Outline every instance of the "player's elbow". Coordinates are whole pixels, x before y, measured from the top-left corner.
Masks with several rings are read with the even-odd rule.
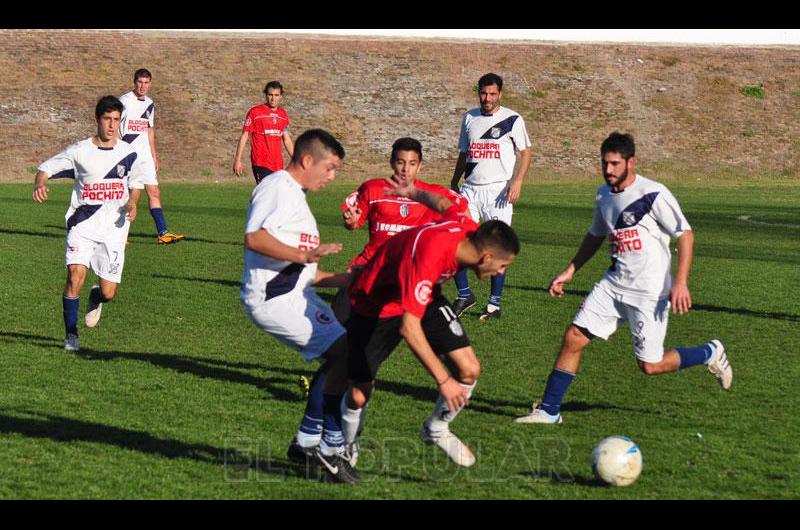
[[[252,251],[256,251],[256,238],[255,233],[245,233],[244,244],[245,248]]]

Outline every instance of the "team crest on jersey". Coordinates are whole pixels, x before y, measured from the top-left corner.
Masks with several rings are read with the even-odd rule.
[[[430,303],[433,285],[431,281],[427,280],[422,280],[416,285],[414,293],[416,299],[418,303],[422,305],[426,305]]]
[[[111,274],[115,275],[119,273],[119,264],[117,263],[113,263],[109,265],[108,273]]]
[[[500,128],[498,127],[492,127],[490,130],[490,135],[491,137],[496,139],[500,137],[502,132]]]
[[[329,324],[333,321],[332,320],[324,311],[318,310],[316,313],[315,317],[318,322],[325,325]]]
[[[404,218],[408,216],[409,214],[409,208],[408,204],[401,204],[400,209],[400,215]]]
[[[126,169],[124,165],[119,164],[118,166],[117,164],[117,173],[120,178],[124,177],[125,175]]]
[[[622,219],[624,223],[628,226],[635,224],[636,220],[635,213],[633,212],[623,212],[622,215]]]

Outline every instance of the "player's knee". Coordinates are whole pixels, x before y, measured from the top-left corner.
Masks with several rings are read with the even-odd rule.
[[[372,383],[358,383],[353,386],[349,394],[348,405],[355,409],[363,408],[369,400],[373,386]]]
[[[661,371],[658,364],[643,361],[639,361],[638,363],[641,371],[647,375],[658,375]]]
[[[475,383],[478,379],[480,375],[480,363],[476,358],[467,363],[463,366],[459,367],[458,380],[462,383],[470,385]]]
[[[101,286],[101,293],[103,298],[105,302],[111,301],[115,297],[117,288],[117,284],[113,284],[109,285],[105,284]]]

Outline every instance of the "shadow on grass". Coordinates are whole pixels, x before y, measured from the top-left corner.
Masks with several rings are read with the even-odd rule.
[[[158,274],[153,274],[152,277],[154,278],[172,280],[188,281],[215,284],[230,287],[240,288],[242,282],[238,281],[210,278],[206,278],[182,276],[177,276]]]
[[[28,230],[23,230],[4,228],[0,227],[0,234],[20,235],[51,238],[62,239],[66,236],[65,235],[62,229],[62,233],[37,232]]]
[[[800,315],[788,313],[752,310],[744,308],[732,308],[713,305],[697,304],[692,304],[692,310],[697,311],[724,313],[776,320],[783,320],[791,322],[800,322]],[[506,284],[505,288],[520,290],[539,292],[549,294],[549,288],[530,286],[516,285]],[[565,289],[565,295],[583,297],[588,296],[590,291]]]
[[[531,479],[538,482],[549,482],[558,485],[578,485],[582,486],[607,488],[609,486],[593,476],[576,475],[566,472],[562,475],[554,472],[531,471],[531,472],[520,473],[514,476]]]

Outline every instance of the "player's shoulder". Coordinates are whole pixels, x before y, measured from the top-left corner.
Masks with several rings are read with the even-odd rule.
[[[384,178],[373,178],[362,182],[358,189],[359,193],[372,197],[381,197],[385,196],[387,185]]]
[[[522,118],[520,113],[509,108],[501,105],[498,110],[496,114],[500,117],[506,118],[512,116],[517,116],[518,118]]]
[[[480,107],[474,107],[476,108],[469,109],[464,113],[463,117],[466,121],[478,118],[482,115]]]

